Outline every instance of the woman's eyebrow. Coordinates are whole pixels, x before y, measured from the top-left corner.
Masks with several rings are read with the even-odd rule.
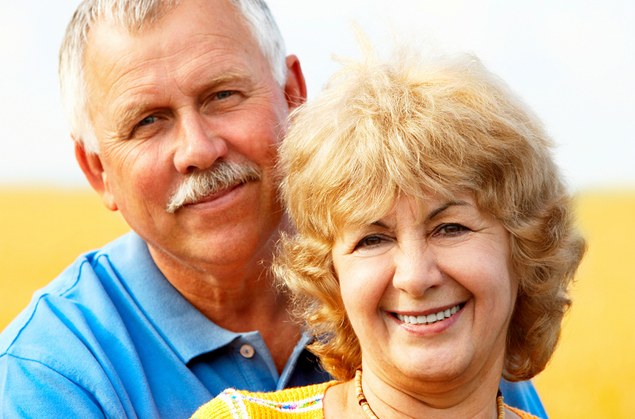
[[[386,224],[381,222],[382,221],[376,221],[372,223],[371,222],[371,226],[376,226],[387,229],[389,228]]]
[[[439,207],[430,212],[426,218],[426,221],[430,221],[432,220],[439,215],[449,208],[453,206],[471,206],[468,202],[460,200],[456,201],[453,201],[445,203]]]

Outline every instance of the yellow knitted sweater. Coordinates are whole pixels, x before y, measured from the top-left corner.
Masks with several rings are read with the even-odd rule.
[[[322,407],[322,401],[327,388],[338,383],[338,380],[325,383],[267,393],[254,393],[229,389],[224,391],[210,402],[200,407],[191,419],[246,419],[250,418],[269,419],[324,419]]]
[[[264,419],[324,419],[322,401],[326,391],[330,386],[340,383],[332,380],[331,382],[267,393],[253,393],[228,389],[206,404],[200,407],[190,419],[247,419],[251,418]],[[534,416],[521,410],[505,406],[519,415],[523,419],[539,419]]]

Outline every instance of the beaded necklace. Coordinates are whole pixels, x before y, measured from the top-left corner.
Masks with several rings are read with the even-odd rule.
[[[356,396],[366,418],[369,419],[379,419],[375,413],[374,413],[365,397],[362,387],[362,372],[361,368],[356,370],[355,380]],[[497,399],[497,407],[498,419],[505,419],[505,409],[503,401],[503,397],[500,390],[498,390]]]

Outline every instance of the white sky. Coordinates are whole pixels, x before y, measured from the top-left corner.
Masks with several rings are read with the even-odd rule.
[[[548,1],[470,0],[268,0],[287,43],[288,52],[299,56],[309,87],[309,98],[314,97],[330,74],[339,67],[331,59],[332,54],[353,58],[357,53],[350,22],[356,21],[375,43],[389,47],[392,30],[402,39],[409,37],[432,43],[448,51],[470,51],[476,53],[492,71],[503,77],[540,115],[558,146],[556,156],[572,187],[577,190],[601,187],[635,186],[635,2],[627,0],[555,0]],[[65,27],[80,0],[0,0],[0,184],[87,185],[74,159],[72,145],[60,102],[57,75],[57,53]]]

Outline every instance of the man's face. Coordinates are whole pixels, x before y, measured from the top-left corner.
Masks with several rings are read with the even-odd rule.
[[[205,272],[230,272],[258,259],[267,258],[268,241],[281,222],[282,211],[277,199],[273,171],[277,144],[285,132],[285,120],[292,105],[284,95],[297,93],[277,86],[268,64],[244,23],[237,18],[237,12],[224,0],[186,0],[152,25],[135,34],[100,22],[90,31],[85,55],[86,80],[88,85],[91,117],[100,146],[100,157],[84,156],[89,163],[81,166],[109,209],[119,209],[128,223],[147,242],[158,266],[189,267]],[[194,202],[166,212],[170,198],[189,175],[218,166],[219,162],[228,162],[250,167],[260,173],[260,179],[235,183],[196,198]],[[289,77],[302,78],[297,62]],[[299,97],[305,94],[300,81]]]

